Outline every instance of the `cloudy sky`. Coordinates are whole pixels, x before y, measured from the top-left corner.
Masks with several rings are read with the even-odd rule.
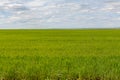
[[[45,28],[113,28],[120,27],[120,0],[0,0],[0,28],[23,28]]]

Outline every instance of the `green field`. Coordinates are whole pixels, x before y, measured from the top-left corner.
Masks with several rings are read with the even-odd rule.
[[[0,30],[0,80],[120,80],[120,30]]]

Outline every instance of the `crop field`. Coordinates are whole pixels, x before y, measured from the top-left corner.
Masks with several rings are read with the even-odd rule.
[[[120,30],[115,30],[110,29],[112,30],[0,30],[0,80],[120,80]]]

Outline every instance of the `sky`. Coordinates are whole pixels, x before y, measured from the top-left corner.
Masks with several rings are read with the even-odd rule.
[[[120,0],[0,0],[0,29],[50,29],[48,28],[52,29],[71,28],[119,28],[120,26]]]

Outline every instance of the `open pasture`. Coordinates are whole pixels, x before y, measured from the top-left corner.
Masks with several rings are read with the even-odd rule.
[[[120,80],[120,30],[0,30],[0,79],[3,80]]]

